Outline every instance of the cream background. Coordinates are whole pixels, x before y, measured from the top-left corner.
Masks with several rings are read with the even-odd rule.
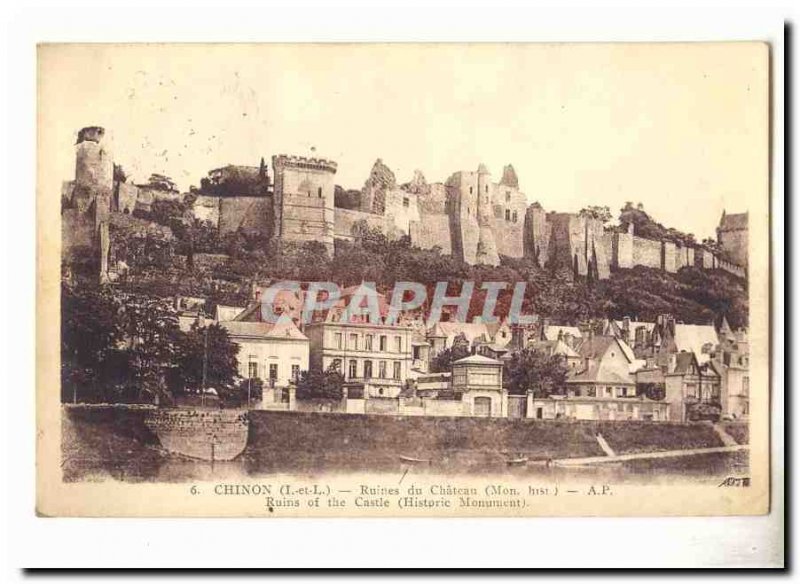
[[[547,211],[576,211],[587,204],[607,204],[615,217],[626,201],[641,202],[657,221],[703,238],[714,235],[722,210],[744,212],[743,201],[761,190],[762,175],[751,170],[768,164],[763,114],[767,74],[763,53],[746,44],[598,45],[403,45],[332,45],[188,45],[166,48],[160,45],[117,47],[94,45],[42,47],[42,90],[59,96],[49,104],[49,128],[55,148],[50,159],[54,184],[74,176],[73,147],[78,129],[88,125],[105,126],[115,159],[140,183],[153,172],[171,175],[183,190],[198,184],[208,171],[229,163],[255,165],[277,153],[315,154],[338,161],[336,184],[360,190],[376,158],[381,157],[401,182],[410,180],[414,169],[422,169],[429,182],[444,181],[457,170],[474,170],[483,161],[498,181],[504,164],[513,163],[529,202],[539,201]]]
[[[17,479],[0,484],[10,497],[9,516],[12,520],[11,557],[15,566],[234,566],[391,566],[399,563],[393,542],[418,542],[417,566],[639,566],[774,566],[782,563],[783,369],[783,275],[773,272],[775,296],[775,384],[773,444],[777,479],[773,484],[779,510],[770,517],[747,517],[619,520],[615,518],[585,520],[538,519],[534,522],[511,519],[454,520],[306,521],[186,520],[137,521],[55,520],[33,517],[34,495],[33,440],[15,440],[9,471]],[[20,171],[7,176],[12,192],[29,193],[34,190],[35,58],[34,43],[38,41],[245,40],[425,40],[474,41],[507,40],[611,40],[615,41],[769,39],[775,43],[775,71],[783,71],[783,18],[796,10],[789,1],[737,10],[728,4],[714,6],[657,2],[615,9],[586,0],[561,2],[544,10],[498,3],[466,11],[424,3],[407,3],[387,18],[384,10],[362,11],[355,20],[338,6],[311,7],[298,1],[289,6],[243,11],[222,11],[200,0],[194,3],[189,27],[186,8],[144,1],[129,9],[78,11],[73,7],[21,10],[5,13],[15,21],[8,31],[14,59],[6,62],[16,90],[6,95],[13,110],[14,152]],[[21,386],[33,385],[34,301],[33,201],[23,199],[8,226],[9,235],[27,242],[7,264],[21,284],[9,290],[16,309],[7,315],[16,340],[7,347],[8,362],[30,365],[9,370],[12,380]],[[783,265],[783,77],[775,75],[773,234],[776,265]],[[8,428],[7,438],[33,435],[34,402],[9,393]],[[508,557],[506,540],[533,542],[536,553]],[[199,554],[214,533],[233,536],[216,541],[216,554]],[[310,530],[327,544],[308,554],[305,545]],[[265,542],[274,542],[276,553],[264,553]],[[143,8],[158,5],[158,19]],[[56,307],[41,316],[58,318]],[[444,541],[448,554],[445,561],[439,552]],[[350,544],[355,538],[361,545],[356,549]],[[681,574],[684,583],[694,576]]]

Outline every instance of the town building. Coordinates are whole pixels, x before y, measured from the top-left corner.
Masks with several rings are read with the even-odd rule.
[[[461,400],[465,405],[470,416],[487,417],[507,417],[508,399],[507,393],[503,386],[502,376],[503,362],[478,355],[472,355],[455,361],[452,368],[452,389],[454,393],[461,396]]]
[[[363,394],[366,398],[397,397],[403,389],[411,375],[412,361],[412,328],[408,326],[393,326],[363,322],[323,321],[309,324],[304,328],[310,342],[310,368],[323,372],[333,367],[343,375],[349,395]]]
[[[247,379],[261,379],[269,388],[284,388],[298,379],[300,372],[309,369],[309,339],[290,321],[280,321],[274,324],[259,322],[235,321],[225,321],[219,323],[228,333],[231,340],[239,345],[239,351],[237,357],[240,377]]]

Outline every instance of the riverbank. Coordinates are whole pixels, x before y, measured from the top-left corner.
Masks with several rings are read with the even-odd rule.
[[[218,465],[216,471],[261,475],[279,472],[309,474],[332,472],[395,472],[409,460],[430,461],[431,466],[444,473],[476,473],[505,471],[507,460],[525,458],[532,464],[554,460],[596,460],[609,455],[600,444],[604,441],[622,461],[644,459],[651,453],[683,451],[711,455],[726,446],[710,423],[684,424],[630,421],[578,421],[482,418],[433,418],[262,411],[251,411],[246,449],[240,457],[226,467]],[[63,410],[62,452],[65,480],[90,480],[109,476],[123,480],[146,480],[167,475],[173,481],[196,476],[203,464],[167,453],[144,423],[148,408],[119,406],[65,406]],[[747,434],[740,425],[735,431],[740,439]],[[670,467],[683,464],[670,459]]]

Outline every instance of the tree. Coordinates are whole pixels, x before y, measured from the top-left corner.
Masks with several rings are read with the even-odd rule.
[[[432,372],[436,373],[451,372],[452,368],[452,364],[460,359],[467,357],[471,354],[470,346],[462,332],[454,340],[452,347],[445,349],[437,354],[432,361],[431,366]]]
[[[514,354],[504,367],[504,382],[510,394],[524,395],[529,391],[533,391],[535,397],[545,397],[562,392],[566,380],[567,368],[563,358],[558,355],[549,356],[543,352],[535,349],[527,348]]]
[[[150,396],[157,402],[163,399],[172,400],[166,385],[167,372],[176,364],[177,348],[181,335],[176,314],[168,299],[145,296],[138,297],[132,296],[126,299],[121,312],[122,326],[126,339],[131,362],[132,378],[143,393]]]
[[[238,376],[238,366],[237,355],[239,351],[239,345],[231,341],[227,330],[215,323],[205,327],[200,327],[196,324],[192,325],[190,331],[181,335],[177,350],[177,365],[178,377],[184,382],[184,387],[192,389],[201,389],[203,382],[203,372],[205,367],[205,381],[206,387],[214,387],[218,392],[227,388],[233,387]]]
[[[83,289],[62,285],[61,328],[61,359],[62,399],[67,401],[107,399],[106,386],[119,381],[120,376],[124,374],[127,364],[119,345],[123,337],[118,318],[120,303],[109,288]]]
[[[612,218],[612,214],[608,206],[600,206],[593,205],[582,208],[579,212],[579,215],[599,220],[604,224],[608,223]]]
[[[299,376],[297,383],[297,391],[296,395],[298,399],[321,399],[340,400],[343,396],[343,388],[344,378],[334,363],[327,370],[323,371],[318,370],[302,371]]]

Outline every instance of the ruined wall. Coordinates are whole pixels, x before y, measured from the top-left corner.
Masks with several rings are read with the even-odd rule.
[[[549,257],[549,250],[552,230],[552,226],[547,219],[547,214],[544,210],[537,202],[526,208],[523,238],[524,251],[526,256],[534,259],[538,262],[539,266],[544,267]]]
[[[130,183],[117,182],[115,189],[115,195],[114,210],[123,213],[131,213],[135,210],[137,201],[139,196],[139,189],[134,185]]]
[[[482,229],[479,223],[479,186],[478,173],[472,172],[457,172],[452,175],[446,183],[448,203],[450,214],[451,236],[453,255],[460,260],[470,264],[477,264],[479,241],[482,234]],[[483,195],[488,197],[488,192]]]
[[[628,231],[621,233],[615,233],[613,240],[613,247],[612,262],[615,268],[619,268],[628,269],[633,267],[633,233],[632,235],[633,226],[630,225]]]
[[[673,273],[677,271],[676,260],[676,247],[675,243],[667,241],[662,242],[662,269],[668,272]]]
[[[360,221],[365,221],[371,228],[379,230],[385,234],[391,239],[399,238],[403,233],[391,223],[391,219],[382,215],[354,210],[336,209],[335,214],[335,220],[334,235],[336,239],[353,240],[353,226]]]
[[[393,189],[386,192],[385,199],[385,212],[384,214],[387,219],[387,223],[393,224],[393,227],[405,234],[409,234],[409,226],[412,221],[419,221],[420,217],[420,212],[418,202],[418,195],[399,189]]]
[[[714,266],[714,258],[712,253],[704,249],[699,248],[695,250],[695,266],[704,269],[712,269]]]
[[[202,195],[198,195],[195,200],[192,206],[192,211],[196,220],[203,222],[209,222],[214,226],[219,227],[220,219],[220,197]],[[269,229],[273,228],[270,224]]]
[[[268,237],[272,236],[273,213],[271,197],[221,197],[219,201],[219,216],[218,227],[221,235],[235,232],[241,229],[249,234]]]
[[[435,214],[429,213],[423,213],[419,221],[415,222],[411,222],[409,235],[413,246],[423,249],[432,249],[437,246],[441,248],[441,253],[445,255],[452,255],[451,233],[450,216],[444,213]]]
[[[632,255],[633,259],[632,264],[634,266],[640,265],[655,268],[662,268],[662,247],[661,242],[642,238],[633,235],[633,251]]]
[[[600,221],[567,213],[552,213],[547,217],[552,225],[552,236],[550,246],[550,259],[561,265],[568,265],[576,269],[578,274],[584,276],[588,274],[590,265],[596,262],[597,276],[601,279],[606,279],[610,276],[611,259],[608,254],[610,246]]]
[[[525,225],[525,220],[527,209],[527,199],[524,193],[509,185],[499,184],[493,186],[494,195],[493,200],[493,220],[492,225],[498,253],[507,256],[517,258],[523,257],[524,253]]]
[[[418,193],[418,203],[421,216],[426,213],[437,214],[447,213],[447,191],[446,186],[442,183],[432,183],[422,192]]]

